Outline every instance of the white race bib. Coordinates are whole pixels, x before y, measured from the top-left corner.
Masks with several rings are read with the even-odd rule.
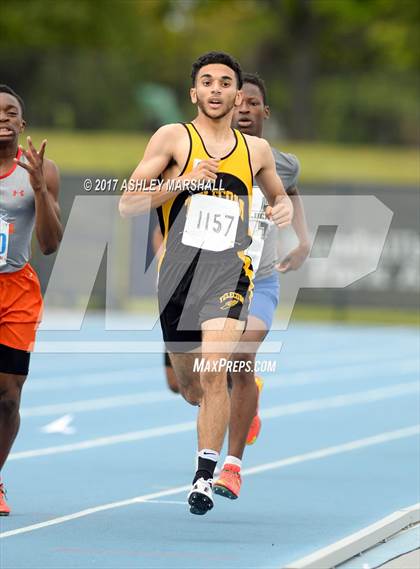
[[[224,251],[232,248],[235,244],[236,236],[240,213],[239,202],[218,197],[199,194],[195,194],[190,197],[188,209],[182,239],[182,244],[216,252]]]
[[[7,261],[8,248],[9,240],[10,224],[4,220],[5,219],[0,218],[0,267],[5,265]]]
[[[251,257],[254,275],[257,271],[261,260],[264,244],[268,229],[272,223],[266,218],[265,209],[267,204],[264,196],[258,186],[253,186],[252,209],[251,207],[250,221],[249,225],[252,238],[252,242],[248,249],[244,252]]]

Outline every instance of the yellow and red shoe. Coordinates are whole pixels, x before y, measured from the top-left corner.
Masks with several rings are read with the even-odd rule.
[[[255,443],[259,435],[261,428],[261,420],[258,414],[258,405],[260,396],[264,383],[263,379],[256,376],[255,381],[257,387],[258,393],[257,408],[257,412],[252,421],[249,429],[246,441],[246,445],[251,445]]]
[[[6,492],[2,483],[0,483],[0,516],[8,516],[10,513],[10,508],[6,502],[5,498]]]
[[[241,485],[241,481],[240,470],[239,466],[231,464],[225,464],[223,468],[217,481],[213,485],[213,490],[215,494],[232,499],[237,499],[239,496]]]

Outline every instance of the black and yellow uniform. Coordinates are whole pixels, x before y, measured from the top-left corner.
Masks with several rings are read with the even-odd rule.
[[[242,320],[247,318],[253,276],[250,258],[243,254],[251,242],[248,226],[252,194],[252,172],[248,148],[244,136],[237,130],[233,130],[236,141],[232,150],[220,162],[216,182],[201,187],[198,193],[215,197],[221,200],[231,200],[237,202],[239,211],[236,233],[228,250],[214,251],[185,244],[183,237],[192,196],[188,191],[182,191],[158,208],[158,217],[164,240],[164,251],[160,264],[158,291],[161,324],[166,345],[169,351],[189,351],[201,343],[201,323],[212,318],[227,317]],[[190,139],[190,151],[184,168],[180,175],[192,171],[197,161],[212,158],[207,151],[201,137],[193,124],[184,124]],[[219,208],[224,209],[222,201]]]

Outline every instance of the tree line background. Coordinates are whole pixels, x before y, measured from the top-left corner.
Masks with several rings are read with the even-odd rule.
[[[211,49],[225,50],[238,58],[245,71],[258,71],[267,83],[270,104],[279,135],[296,140],[313,140],[334,142],[413,145],[418,138],[419,100],[419,41],[420,3],[414,0],[61,0],[17,0],[3,3],[0,10],[0,82],[10,84],[27,102],[27,118],[31,125],[64,129],[117,130],[152,130],[164,122],[191,118],[191,108],[188,95],[191,62],[199,55]]]

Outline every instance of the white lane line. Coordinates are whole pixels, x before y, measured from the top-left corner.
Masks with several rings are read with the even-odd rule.
[[[43,522],[0,533],[0,539],[2,539],[16,535],[26,533],[47,527],[56,525],[84,517],[100,512],[106,511],[148,501],[157,498],[174,495],[189,490],[192,485],[185,485],[158,492],[124,500],[113,502],[99,506],[85,509],[75,513],[66,515]]]
[[[334,567],[346,561],[386,539],[412,524],[420,522],[420,502],[409,507],[399,510],[372,524],[365,528],[313,553],[291,563],[284,569],[318,569],[321,567]]]
[[[113,409],[119,407],[130,407],[138,405],[146,405],[168,401],[178,401],[172,392],[165,389],[151,391],[142,391],[137,393],[93,399],[83,399],[79,401],[73,401],[66,403],[58,403],[21,408],[20,413],[22,417],[47,417],[53,415],[61,415],[71,413],[81,413],[89,411],[101,411],[105,409]],[[348,379],[356,379],[368,376],[370,371],[380,373],[374,364],[371,371],[368,366],[358,366],[356,370],[353,366],[345,367],[338,367],[333,369],[299,372],[292,374],[286,372],[272,377],[268,377],[266,383],[266,390],[279,389],[285,387],[317,383],[344,382]],[[395,366],[388,365],[380,377],[389,377],[393,372],[393,368],[401,376],[419,370],[419,364],[417,360],[411,360],[407,362],[396,362]],[[114,384],[118,383],[118,379],[114,379]]]
[[[124,395],[83,400],[70,402],[29,407],[22,407],[20,413],[22,417],[43,417],[55,415],[60,415],[94,411],[159,403],[170,401],[176,402],[180,398],[167,389],[161,390],[141,392]],[[414,392],[420,388],[419,382],[406,382],[382,389],[375,389],[371,391],[372,393],[391,392],[402,390],[400,394],[405,394],[405,390],[409,385]],[[276,389],[282,386],[282,381],[273,385],[270,389]],[[350,376],[354,379],[354,373]]]
[[[25,383],[25,393],[29,392],[65,390],[73,390],[77,387],[86,387],[105,386],[109,385],[114,386],[118,386],[123,383],[125,384],[149,382],[154,381],[157,374],[163,374],[163,366],[153,366],[144,371],[144,367],[141,371],[131,368],[98,372],[96,371],[91,373],[75,374],[71,377],[67,375],[55,375],[47,379],[39,379],[31,375],[27,385]]]
[[[355,440],[344,444],[332,446],[268,463],[245,469],[242,473],[244,477],[301,463],[324,458],[376,445],[409,437],[414,436],[420,433],[420,425],[414,425],[414,426],[383,433],[373,436]],[[96,513],[110,510],[150,500],[158,499],[184,492],[190,489],[190,485],[186,485],[168,489],[150,494],[141,495],[136,497],[93,507],[70,514],[35,524],[0,533],[0,539],[2,539],[56,525],[91,515]]]
[[[316,399],[312,399],[268,408],[261,410],[261,416],[266,419],[297,414],[347,406],[370,403],[407,395],[418,392],[419,388],[418,382],[411,382],[389,387],[353,393],[345,395]],[[11,453],[8,460],[15,460],[66,453],[117,444],[160,437],[195,430],[196,426],[195,421],[181,423],[146,429],[81,441],[80,442]]]
[[[261,411],[260,415],[264,419],[281,416],[292,415],[304,412],[336,408],[351,405],[374,402],[410,394],[418,393],[420,389],[420,384],[417,382],[407,382],[388,387],[358,392],[350,394],[334,396],[322,399],[309,400],[272,407]]]
[[[58,414],[68,414],[102,410],[116,408],[158,403],[180,399],[176,395],[168,390],[158,390],[154,391],[150,391],[117,396],[114,396],[70,402],[30,407],[23,407],[20,412],[22,417],[43,417]]]
[[[329,447],[315,451],[309,452],[305,454],[305,461],[319,459],[350,451],[356,450],[370,446],[413,436],[420,434],[420,425],[415,425],[410,427],[388,432],[362,439],[360,439],[339,445]],[[265,464],[249,468],[243,471],[243,474],[251,475],[295,464],[302,462],[300,455]]]
[[[196,427],[196,421],[191,421],[160,427],[152,428],[110,436],[90,439],[76,443],[55,446],[25,451],[15,452],[9,455],[8,460],[18,460],[36,457],[67,453],[76,451],[89,449],[142,440],[193,431]]]
[[[371,364],[338,366],[333,367],[313,369],[313,366],[309,371],[302,370],[292,373],[285,370],[278,374],[267,374],[264,390],[276,389],[281,387],[298,386],[313,384],[343,382],[349,380],[356,380],[366,378],[370,379],[374,374],[381,379],[397,376],[401,380],[403,375],[414,373],[418,375],[420,364],[418,359],[411,360],[397,360],[380,365],[376,362]]]

